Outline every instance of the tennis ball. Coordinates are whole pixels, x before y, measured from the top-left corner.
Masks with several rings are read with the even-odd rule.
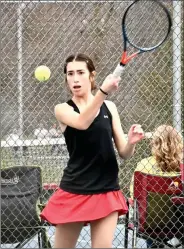
[[[35,70],[35,74],[34,72],[35,76],[35,78],[39,81],[44,82],[42,81],[47,81],[50,77],[51,73],[50,69],[46,66],[44,65],[40,65],[42,66],[38,66]]]

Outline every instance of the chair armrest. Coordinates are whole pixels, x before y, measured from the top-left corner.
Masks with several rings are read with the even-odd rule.
[[[59,186],[57,185],[59,184],[53,183],[44,183],[43,185],[43,189],[46,190],[57,190]]]
[[[175,205],[184,205],[184,197],[176,196],[175,196],[171,198],[172,203]]]

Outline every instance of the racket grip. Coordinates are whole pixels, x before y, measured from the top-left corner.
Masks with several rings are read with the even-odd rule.
[[[122,74],[124,70],[124,66],[123,66],[119,64],[118,64],[113,73],[114,76],[116,77],[120,77]]]

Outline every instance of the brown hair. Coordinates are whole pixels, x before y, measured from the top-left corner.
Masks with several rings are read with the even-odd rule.
[[[181,134],[175,129],[171,126],[167,125],[162,125],[157,128],[153,134],[153,136],[151,144],[152,148],[152,152],[156,160],[157,164],[161,169],[164,172],[174,172],[172,171],[179,172],[180,170],[180,166],[181,158],[183,147],[183,140]]]
[[[70,62],[77,61],[81,62],[85,62],[90,73],[91,89],[91,90],[95,90],[97,88],[94,80],[94,76],[92,72],[96,71],[95,70],[95,67],[92,60],[87,56],[87,55],[80,53],[76,55],[70,55],[66,60],[64,66],[64,74],[68,73],[67,72],[67,64]],[[65,80],[67,83],[66,77]]]

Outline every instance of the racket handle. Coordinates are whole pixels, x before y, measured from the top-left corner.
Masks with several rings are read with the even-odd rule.
[[[119,64],[118,64],[113,73],[114,76],[116,77],[120,77],[122,74],[124,70],[124,66],[123,66]]]

